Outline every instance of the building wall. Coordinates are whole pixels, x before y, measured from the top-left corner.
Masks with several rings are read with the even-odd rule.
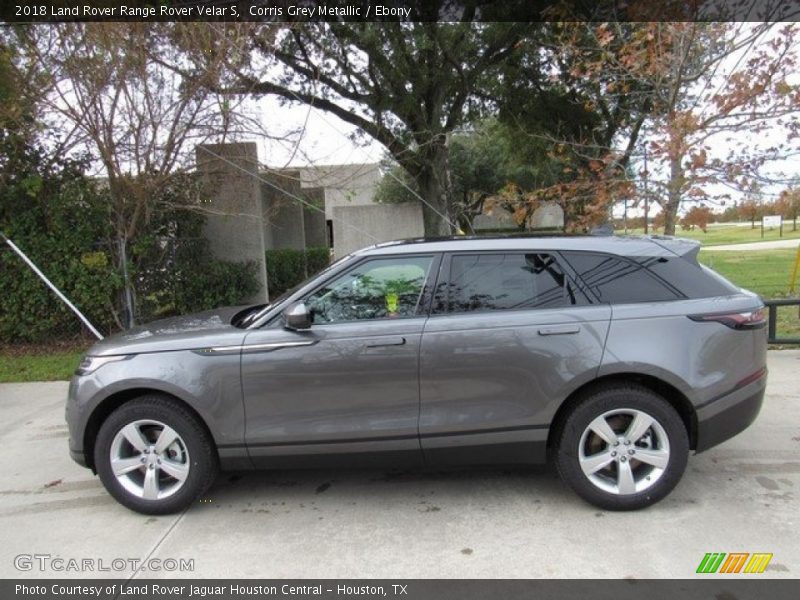
[[[303,211],[303,216],[305,232],[306,247],[332,247],[328,238],[328,234],[325,215],[324,213],[305,208]]]
[[[338,259],[354,251],[376,243],[400,239],[422,237],[424,233],[421,204],[415,203],[390,204],[374,204],[355,206],[336,206],[332,208],[333,217],[334,257]]]
[[[374,203],[374,197],[381,175],[378,164],[333,165],[286,169],[264,170],[259,167],[256,143],[237,143],[218,145],[198,146],[196,153],[197,168],[204,180],[211,197],[212,213],[207,218],[204,231],[214,256],[223,260],[256,262],[260,289],[248,302],[264,302],[267,298],[266,249],[320,247],[332,247],[336,258],[377,242],[424,236],[421,205],[416,204],[386,205]]]
[[[324,192],[321,188],[305,188],[301,185],[300,170],[286,169],[262,172],[261,191],[265,221],[265,235],[268,240],[267,248],[280,248],[303,249],[321,241],[320,245],[327,245],[324,236],[320,239],[317,229],[321,228],[324,235],[324,215],[322,211]],[[320,210],[311,209],[307,205],[318,206]],[[313,239],[310,243],[306,234],[310,234]],[[297,201],[299,197],[303,202]],[[315,220],[313,215],[318,215]],[[318,223],[321,219],[322,225]]]
[[[253,303],[265,302],[268,296],[265,257],[264,229],[260,186],[257,178],[258,166],[257,148],[255,142],[198,146],[196,150],[197,170],[210,197],[211,213],[207,216],[204,228],[204,235],[209,241],[211,252],[215,258],[235,262],[252,261],[257,265],[256,274],[260,289],[245,301]]]
[[[373,205],[374,197],[381,175],[378,164],[356,164],[354,165],[332,165],[308,167],[299,170],[302,189],[319,188],[324,190],[325,219],[332,220],[334,208],[340,206],[350,206]]]

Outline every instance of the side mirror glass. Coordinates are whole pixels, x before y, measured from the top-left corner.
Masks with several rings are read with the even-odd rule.
[[[312,323],[312,316],[304,302],[297,302],[292,304],[284,310],[282,314],[284,321],[284,325],[287,329],[299,331],[311,329]]]

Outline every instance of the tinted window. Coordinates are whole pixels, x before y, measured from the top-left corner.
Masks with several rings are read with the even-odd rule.
[[[558,307],[585,303],[585,298],[577,293],[552,255],[539,253],[533,254],[493,254],[453,255],[451,259],[450,276],[446,304],[448,312],[458,312],[544,308]]]
[[[623,258],[607,255],[579,252],[561,252],[567,261],[571,264],[586,286],[604,303],[627,303],[665,301],[680,298],[681,294],[650,273],[644,265]]]
[[[370,319],[395,318],[415,316],[426,277],[433,259],[428,257],[404,257],[366,260],[344,274],[329,282],[306,299],[306,303],[313,316],[314,323],[329,323]]]
[[[635,259],[664,281],[678,290],[685,296],[691,298],[699,298],[729,295],[738,292],[737,288],[716,274],[705,269],[696,262],[680,257],[664,258],[643,257]]]

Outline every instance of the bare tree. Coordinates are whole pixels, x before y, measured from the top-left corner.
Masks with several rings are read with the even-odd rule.
[[[687,201],[718,201],[728,197],[730,190],[747,191],[755,186],[784,181],[780,175],[770,175],[768,167],[793,156],[798,152],[797,140],[800,124],[794,117],[800,109],[800,89],[794,76],[797,63],[798,27],[793,24],[779,26],[767,23],[658,23],[641,25],[641,34],[617,56],[618,63],[627,65],[631,76],[648,83],[652,111],[646,125],[649,159],[655,164],[648,175],[664,214],[665,233],[674,234],[679,209]],[[722,146],[727,148],[727,154],[720,154]]]
[[[195,145],[209,141],[222,142],[258,127],[258,122],[248,117],[243,108],[245,99],[219,96],[207,83],[215,79],[216,71],[228,57],[213,54],[209,28],[202,24],[89,23],[38,26],[18,31],[21,50],[48,75],[48,90],[42,106],[53,124],[64,124],[50,132],[57,144],[87,151],[100,164],[99,172],[106,181],[116,236],[111,251],[121,271],[125,271],[129,243],[149,220],[156,202],[175,176],[187,168]],[[190,79],[162,66],[165,57],[173,58],[175,39],[191,37],[196,46],[206,49],[206,71]],[[127,305],[131,314],[132,286],[126,281]],[[187,207],[198,208],[197,198],[187,198]],[[132,315],[127,314],[127,325],[131,323]]]
[[[800,124],[794,116],[800,107],[800,88],[794,75],[797,63],[797,26],[760,23],[653,22],[649,23],[570,23],[557,25],[554,45],[545,48],[553,57],[553,78],[582,98],[600,119],[587,137],[550,139],[554,145],[596,166],[578,173],[573,187],[597,188],[599,197],[589,206],[599,209],[608,197],[608,182],[618,182],[611,195],[631,190],[624,183],[640,183],[639,199],[646,197],[662,206],[667,234],[674,234],[679,209],[687,201],[719,202],[728,197],[730,190],[747,191],[757,184],[786,183],[782,175],[771,172],[769,168],[796,155]],[[646,152],[650,165],[638,174],[631,168]],[[726,147],[730,150],[724,156],[718,149]]]

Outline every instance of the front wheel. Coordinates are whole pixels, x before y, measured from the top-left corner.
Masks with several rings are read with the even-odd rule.
[[[556,440],[556,465],[562,479],[583,498],[596,506],[610,510],[635,510],[651,505],[665,497],[677,484],[685,469],[689,452],[689,440],[683,421],[672,406],[663,398],[646,388],[630,384],[617,384],[598,389],[584,398],[566,418]]]
[[[99,477],[110,494],[123,505],[135,511],[146,514],[166,514],[182,510],[207,491],[217,475],[217,458],[213,443],[205,429],[183,405],[171,398],[158,395],[147,395],[128,402],[113,412],[103,423],[97,437],[94,454],[95,464]]]

